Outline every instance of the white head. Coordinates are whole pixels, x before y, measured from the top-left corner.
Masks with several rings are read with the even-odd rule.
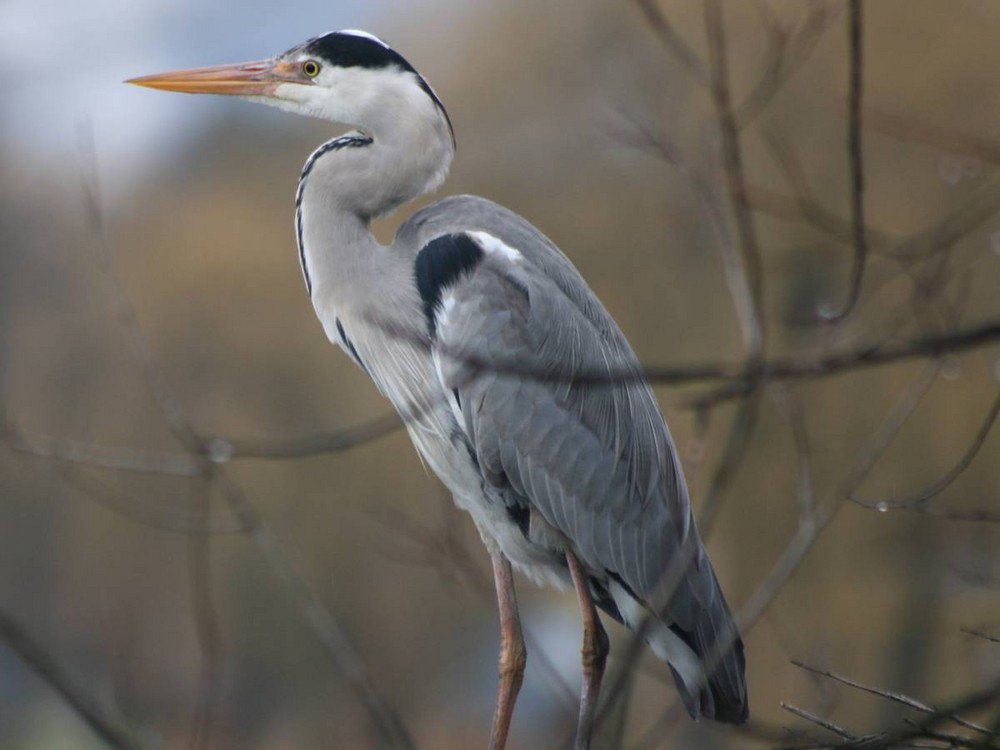
[[[151,88],[191,93],[206,93],[230,95],[279,107],[298,114],[365,127],[367,120],[372,118],[374,104],[388,95],[404,96],[416,110],[432,105],[450,127],[446,112],[436,94],[409,62],[382,40],[366,32],[354,30],[333,31],[311,39],[267,60],[176,71],[131,79],[126,82]]]
[[[449,118],[434,91],[406,59],[377,37],[362,31],[348,30],[323,34],[267,60],[178,71],[131,79],[129,83],[170,91],[230,95],[274,106],[299,114],[352,125],[364,131],[377,147],[367,154],[369,172],[376,153],[382,163],[380,174],[397,185],[377,186],[393,204],[436,188],[446,176],[454,151],[454,138]]]

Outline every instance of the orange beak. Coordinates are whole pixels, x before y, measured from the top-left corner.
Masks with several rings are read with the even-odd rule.
[[[284,83],[311,84],[311,80],[302,73],[298,65],[283,61],[263,60],[252,62],[174,71],[129,79],[126,83],[157,89],[189,93],[201,93],[246,96],[274,96],[275,88]]]

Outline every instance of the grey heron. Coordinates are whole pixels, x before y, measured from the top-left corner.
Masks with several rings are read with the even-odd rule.
[[[588,748],[609,642],[595,607],[643,636],[655,654],[668,663],[689,714],[739,724],[748,718],[743,645],[696,528],[677,450],[639,363],[622,332],[572,264],[549,239],[521,217],[483,197],[451,196],[423,208],[400,226],[392,245],[382,246],[371,233],[370,221],[442,185],[456,151],[452,125],[436,92],[399,53],[370,33],[348,30],[321,35],[267,60],[179,71],[131,79],[129,83],[172,91],[231,95],[358,128],[325,142],[305,161],[295,197],[295,228],[300,262],[309,296],[328,338],[344,350],[398,410],[419,453],[472,518],[492,559],[501,622],[500,681],[489,747],[504,748],[526,660],[511,565],[536,582],[575,589],[583,616],[583,676],[576,747]]]

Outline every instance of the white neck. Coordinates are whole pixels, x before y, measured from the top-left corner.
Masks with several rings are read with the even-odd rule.
[[[306,177],[306,191],[319,188],[339,209],[352,212],[367,220],[389,212],[401,204],[438,188],[447,175],[454,153],[451,129],[444,111],[421,86],[421,81],[415,74],[394,68],[378,69],[351,68],[329,71],[321,87],[290,87],[287,92],[280,89],[277,104],[293,111],[356,126],[373,141],[363,148],[319,149],[310,159],[311,171]]]
[[[303,170],[296,202],[296,228],[303,269],[316,303],[316,291],[339,307],[350,305],[353,291],[347,280],[358,277],[353,273],[371,262],[379,247],[369,229],[370,220],[438,187],[446,176],[455,152],[450,126],[440,106],[417,84],[413,74],[401,73],[386,78],[383,71],[351,70],[352,75],[337,87],[338,94],[353,93],[357,96],[337,96],[338,101],[350,103],[340,108],[336,119],[354,123],[361,129],[331,140],[315,151]],[[365,74],[380,76],[376,86]]]

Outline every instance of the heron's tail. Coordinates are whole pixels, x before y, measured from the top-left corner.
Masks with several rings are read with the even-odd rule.
[[[694,718],[702,716],[726,723],[741,724],[747,720],[749,712],[744,674],[745,664],[743,642],[733,628],[728,638],[735,638],[728,649],[722,653],[714,644],[723,642],[718,640],[718,632],[704,633],[708,628],[697,628],[694,633],[684,632],[672,625],[671,630],[695,652],[701,667],[701,674],[693,675],[684,674],[668,660],[670,668],[687,711]],[[705,669],[711,669],[706,680],[703,676]],[[710,668],[714,660],[716,666]]]
[[[645,632],[645,639],[655,654],[669,665],[685,707],[693,718],[703,716],[722,722],[737,724],[745,722],[749,715],[745,674],[745,661],[743,644],[730,611],[706,558],[698,570],[698,597],[692,588],[676,592],[670,607],[676,617],[653,618]],[[609,586],[610,599],[616,604],[611,614],[635,631],[640,630],[650,613],[648,605],[615,580]],[[690,627],[685,628],[676,623],[668,624],[671,620],[679,620]],[[689,576],[687,584],[695,583]]]
[[[702,716],[722,722],[740,724],[747,720],[749,713],[745,675],[745,660],[743,643],[727,604],[716,584],[716,596],[696,614],[694,627],[685,630],[675,624],[668,626],[658,622],[649,637],[651,649],[668,662],[680,694],[689,713],[694,718]]]

